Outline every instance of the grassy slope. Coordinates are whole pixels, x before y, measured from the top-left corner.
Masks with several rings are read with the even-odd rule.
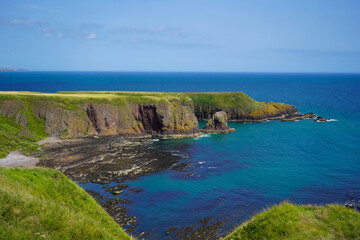
[[[310,240],[324,239],[328,240],[332,239],[336,240],[347,239],[360,239],[360,214],[353,210],[337,205],[318,206],[306,205],[296,205],[285,202],[253,217],[250,221],[246,222],[225,238],[226,240],[233,239],[240,239],[244,240],[253,239],[259,239]]]
[[[57,171],[48,169],[19,169],[15,168],[11,169],[0,168],[0,239],[131,239],[112,218],[102,209],[100,205],[82,189],[74,183],[69,180],[62,174]]]

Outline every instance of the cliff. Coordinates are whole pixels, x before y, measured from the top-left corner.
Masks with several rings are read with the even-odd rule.
[[[106,94],[47,94],[25,93],[11,93],[13,94],[1,95],[0,102],[0,114],[5,117],[11,118],[24,129],[32,131],[27,126],[32,123],[29,118],[36,119],[39,123],[44,125],[44,130],[48,135],[67,138],[73,138],[86,136],[133,135],[138,135],[140,136],[148,134],[163,136],[199,134],[198,122],[192,111],[191,101],[187,99],[174,98],[161,96],[141,97],[134,99],[134,96],[127,97],[122,95]]]
[[[240,122],[259,122],[269,120],[282,119],[287,116],[297,114],[299,113],[295,106],[283,103],[265,102],[260,102],[256,101],[244,93],[242,92],[227,92],[225,93],[185,93],[194,101],[194,112],[199,120],[209,120],[215,112],[222,111],[227,113],[229,121]]]
[[[64,138],[74,138],[88,136],[109,136],[113,135],[136,136],[152,135],[166,137],[192,136],[200,134],[198,120],[208,120],[217,111],[225,111],[229,120],[241,122],[248,121],[254,122],[275,119],[282,119],[287,116],[298,113],[297,109],[293,106],[282,103],[269,103],[257,102],[244,93],[170,93],[148,92],[64,92],[54,93],[16,92],[0,92],[0,158],[12,150],[23,148],[37,148],[35,142],[47,136],[54,136]]]

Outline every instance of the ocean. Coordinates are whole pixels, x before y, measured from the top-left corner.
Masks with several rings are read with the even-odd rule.
[[[188,164],[186,172],[167,170],[124,183],[133,188],[140,188],[142,192],[120,196],[134,202],[126,206],[129,210],[129,215],[136,216],[139,223],[134,231],[134,235],[149,231],[148,239],[166,239],[165,232],[171,227],[201,226],[199,220],[209,218],[209,225],[221,222],[218,235],[223,234],[245,221],[263,209],[284,201],[288,201],[300,204],[319,204],[336,203],[343,204],[348,201],[360,202],[360,74],[297,74],[255,73],[131,73],[109,72],[24,72],[22,73],[1,73],[0,84],[0,91],[32,91],[47,92],[84,90],[195,92],[243,91],[255,100],[281,102],[295,105],[301,113],[312,112],[323,117],[332,119],[332,121],[321,123],[306,120],[297,122],[229,123],[237,132],[228,134],[209,134],[202,137],[178,139],[155,139],[150,143],[158,149],[167,150],[184,157],[183,162]],[[92,189],[106,196],[112,195],[96,184],[80,184],[86,189]],[[201,127],[206,123],[200,122]]]

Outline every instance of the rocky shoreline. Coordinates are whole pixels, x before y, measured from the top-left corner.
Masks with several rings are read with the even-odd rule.
[[[41,160],[36,166],[50,167],[59,170],[72,180],[80,184],[94,183],[103,185],[104,192],[110,193],[105,196],[93,190],[86,190],[108,213],[120,226],[125,227],[126,232],[133,235],[139,223],[136,216],[132,216],[127,207],[130,204],[134,203],[126,198],[127,195],[141,193],[143,189],[133,188],[123,183],[128,180],[134,180],[142,176],[162,171],[167,169],[171,169],[175,171],[184,172],[187,164],[181,162],[182,157],[166,151],[157,149],[150,143],[155,139],[147,138],[127,138],[120,136],[115,136],[111,137],[102,137],[96,138],[92,137],[77,139],[64,140],[50,143],[42,146],[39,152],[31,154]],[[219,221],[210,221],[213,219],[199,219],[199,223],[190,225],[182,228],[175,227],[170,227],[164,234],[164,236],[171,236],[177,239],[213,239],[217,237],[217,232],[224,225]],[[136,237],[140,239],[145,238],[151,231],[142,233]]]

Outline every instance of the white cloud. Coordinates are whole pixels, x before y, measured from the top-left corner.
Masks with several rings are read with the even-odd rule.
[[[97,34],[93,33],[90,33],[87,37],[86,35],[86,39],[96,39],[97,38]]]
[[[1,20],[0,25],[17,26],[34,26],[43,25],[47,23],[46,21],[36,20],[33,19],[31,20],[13,19],[14,20],[2,21]]]

